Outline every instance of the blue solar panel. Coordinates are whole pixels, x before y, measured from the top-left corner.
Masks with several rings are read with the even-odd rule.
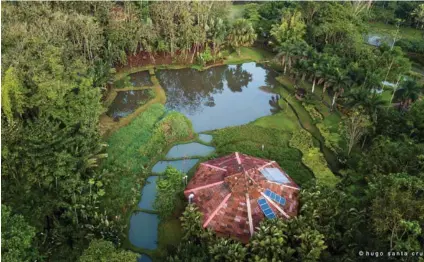
[[[264,193],[265,195],[269,197],[274,201],[277,203],[279,203],[281,205],[285,205],[286,201],[287,200],[283,197],[279,195],[268,189],[266,189]]]
[[[266,200],[262,198],[258,200],[259,205],[266,204]]]
[[[260,198],[259,200],[258,198],[258,203],[265,216],[270,219],[274,218],[276,217],[274,213],[264,198]]]

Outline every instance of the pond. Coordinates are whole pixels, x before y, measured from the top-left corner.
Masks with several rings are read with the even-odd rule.
[[[207,143],[213,142],[212,141],[213,138],[212,135],[203,134],[199,134],[199,139],[204,142]]]
[[[150,75],[148,71],[141,71],[129,75],[130,77],[130,82],[131,82],[133,86],[139,87],[146,86],[152,86],[153,84],[150,79]]]
[[[137,260],[137,262],[152,262],[152,260],[149,256],[142,254]]]
[[[153,204],[155,200],[156,196],[157,189],[156,188],[156,182],[158,178],[158,176],[150,176],[147,180],[147,184],[143,187],[141,195],[141,199],[138,205],[138,207],[143,208],[141,209],[153,210]]]
[[[254,63],[245,63],[240,65],[228,65],[213,67],[204,71],[198,71],[194,69],[164,70],[160,70],[156,72],[159,82],[166,92],[167,98],[166,107],[171,110],[175,110],[184,114],[192,121],[193,127],[196,132],[211,130],[232,126],[242,125],[264,116],[272,114],[275,109],[271,101],[273,95],[272,90],[277,84],[275,78],[278,73],[261,65]]]
[[[107,114],[108,115],[113,118],[118,117],[120,118],[125,117],[132,113],[140,106],[146,103],[151,97],[151,92],[150,88],[145,90],[139,90],[121,91],[117,92],[117,95],[112,103],[109,107]]]
[[[374,34],[370,34],[365,37],[365,41],[369,44],[375,46],[379,46],[384,43],[385,43],[390,46],[393,44],[393,38],[389,37],[390,36],[385,36]]]
[[[159,219],[157,215],[143,212],[134,213],[131,217],[130,221],[129,236],[129,240],[131,244],[139,248],[143,248],[152,250],[157,248],[158,230]]]
[[[166,158],[181,158],[185,157],[202,156],[206,156],[213,152],[215,150],[214,147],[208,146],[198,143],[187,143],[189,144],[184,144],[176,145],[170,149],[171,150],[167,153]]]
[[[186,159],[182,160],[164,161],[158,161],[152,169],[153,174],[154,173],[158,173],[158,174],[162,173],[166,170],[167,166],[171,166],[185,173],[186,173],[197,163],[199,159]]]

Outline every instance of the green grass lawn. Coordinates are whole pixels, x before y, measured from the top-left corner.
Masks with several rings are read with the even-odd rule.
[[[297,123],[297,119],[293,112],[290,108],[286,108],[288,109],[283,109],[283,111],[273,115],[269,116],[262,117],[254,121],[253,124],[259,126],[266,128],[273,128],[281,130],[287,132],[293,132],[299,128],[299,124]]]
[[[368,24],[369,31],[372,33],[380,34],[385,35],[391,35],[395,33],[397,29],[395,25],[387,24],[385,24],[381,22],[374,22]],[[408,27],[400,27],[400,31],[399,31],[401,38],[408,39],[422,39],[423,35],[423,31],[414,28]]]
[[[282,168],[293,178],[295,182],[301,185],[313,179],[313,174],[302,162],[302,153],[297,149],[289,147],[288,143],[292,133],[274,128],[267,128],[257,125],[257,123],[246,124],[248,125],[225,128],[213,132],[214,137],[213,144],[216,148],[216,152],[217,156],[223,156],[234,152],[238,152],[258,157],[277,161]],[[270,121],[271,119],[262,118],[262,124]],[[264,150],[261,149],[264,144]]]
[[[390,90],[384,90],[382,94],[381,95],[383,100],[387,102],[387,104],[389,104],[391,100],[392,95],[392,91]]]

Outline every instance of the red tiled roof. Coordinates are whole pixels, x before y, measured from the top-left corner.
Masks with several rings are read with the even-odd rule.
[[[276,162],[264,159],[253,157],[235,152],[232,154],[219,158],[201,163],[195,174],[188,184],[184,193],[187,198],[190,194],[194,194],[193,201],[204,215],[203,226],[211,228],[218,234],[237,238],[246,243],[254,233],[253,231],[265,217],[257,201],[260,198],[265,198],[271,208],[277,217],[286,219],[297,215],[298,199],[299,188],[296,184],[284,171]],[[288,177],[288,183],[279,183],[270,181],[259,171],[265,168],[277,168]],[[268,189],[285,198],[287,203],[283,206],[264,195],[264,191]]]

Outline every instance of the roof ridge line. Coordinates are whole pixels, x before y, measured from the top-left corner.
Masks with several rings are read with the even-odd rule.
[[[226,169],[213,165],[208,164],[204,162],[200,164],[203,165],[204,165],[208,167],[218,169],[224,171],[228,171]]]
[[[254,232],[252,217],[251,209],[251,205],[250,198],[248,193],[246,193],[246,202],[248,214],[248,218],[249,226],[250,235],[253,236]]]
[[[216,185],[218,185],[224,183],[224,179],[223,181],[221,181],[213,183],[198,187],[190,189],[185,190],[184,193],[193,191],[197,191],[202,189],[212,187]]]
[[[223,200],[218,206],[207,220],[203,225],[204,229],[206,227],[215,216],[217,213],[228,200],[232,193],[230,192]]]
[[[282,209],[275,203],[274,202],[272,199],[267,196],[262,192],[261,191],[261,195],[269,202],[281,213],[287,218],[290,218],[290,216],[285,213],[283,209]]]

